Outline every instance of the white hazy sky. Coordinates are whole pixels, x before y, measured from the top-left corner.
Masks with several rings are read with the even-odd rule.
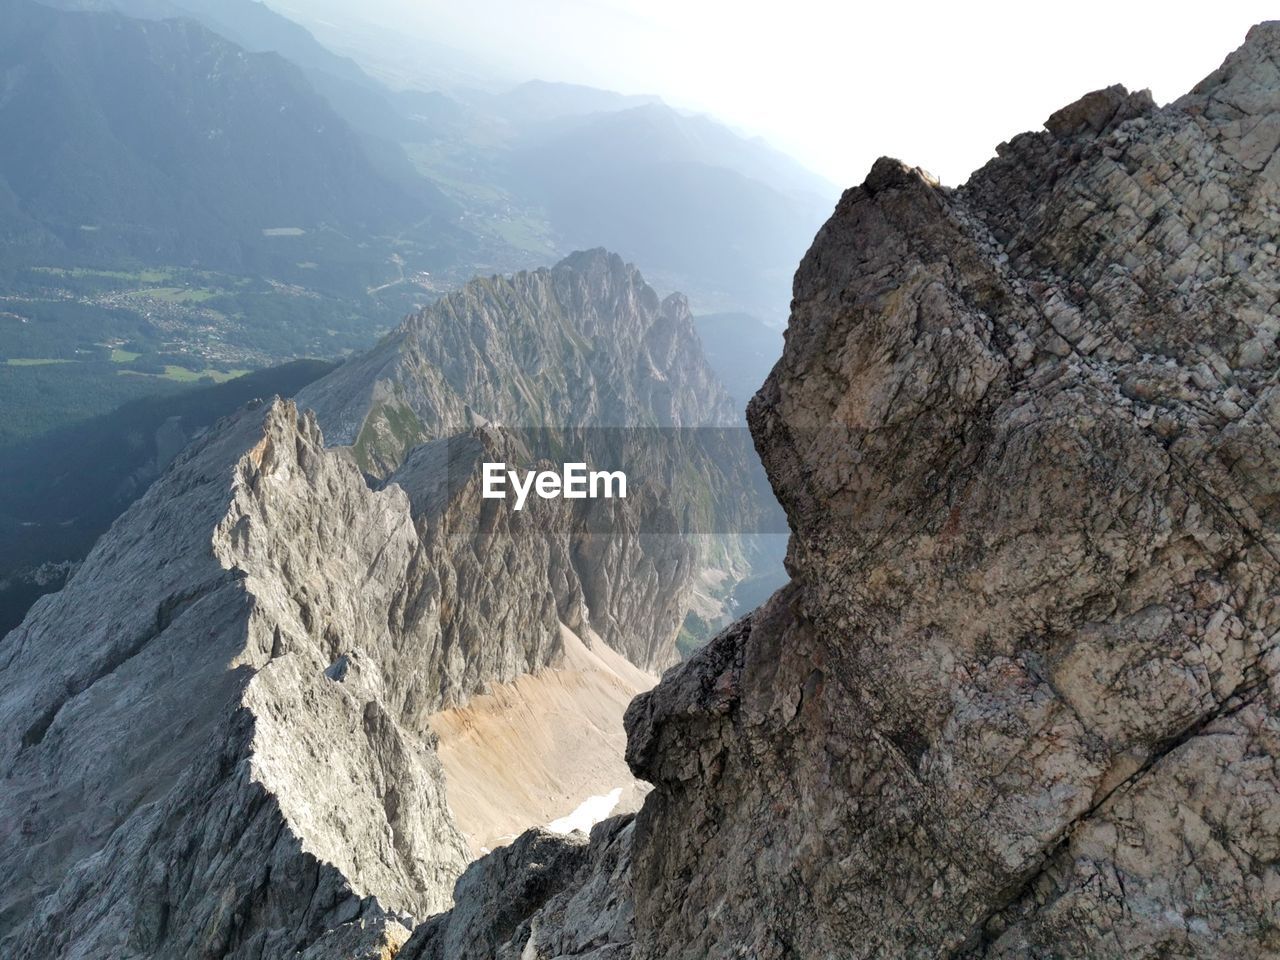
[[[991,155],[995,144],[1023,130],[1038,128],[1050,113],[1091,89],[1120,81],[1131,89],[1150,88],[1159,103],[1175,98],[1216,67],[1256,21],[1280,17],[1280,1],[1231,0],[1195,4],[1081,0],[1075,3],[881,2],[862,4],[809,0],[489,0],[361,0],[361,14],[503,62],[514,75],[584,83],[630,92],[658,93],[675,105],[707,111],[746,132],[760,134],[842,187],[860,181],[875,158],[885,153],[926,168],[951,184],[959,182]]]

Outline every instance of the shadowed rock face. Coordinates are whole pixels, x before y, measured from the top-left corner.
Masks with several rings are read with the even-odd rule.
[[[633,703],[627,718],[631,767],[655,786],[637,820],[625,895],[634,896],[633,958],[1280,956],[1280,724],[1276,721],[1280,579],[1280,388],[1275,384],[1280,326],[1280,24],[1266,24],[1191,94],[1164,108],[1113,87],[1055,114],[1045,132],[1020,135],[956,191],[892,160],[879,160],[862,186],[847,192],[798,270],[785,354],[748,410],[754,439],[792,526],[791,585]],[[529,921],[542,939],[509,939],[502,957],[596,956],[588,943],[555,953],[537,946],[558,921],[543,910]],[[572,882],[580,894],[599,878],[589,873]]]
[[[0,956],[26,957],[381,957],[407,939],[414,921],[444,910],[471,854],[448,806],[432,718],[480,693],[545,670],[542,685],[564,697],[556,719],[584,716],[569,687],[648,680],[619,654],[586,648],[612,644],[643,666],[668,663],[692,586],[698,547],[675,530],[675,508],[658,488],[613,501],[530,500],[522,512],[480,496],[482,462],[535,467],[526,438],[471,414],[453,392],[431,427],[455,432],[395,453],[380,481],[356,464],[360,451],[327,449],[314,414],[283,401],[252,405],[199,437],[104,536],[63,592],[43,598],[0,650]],[[661,305],[632,268],[599,251],[524,280],[491,280],[483,290],[556,289],[565,298],[538,341],[538,317],[524,301],[487,301],[484,334],[526,344],[525,370],[563,386],[571,363],[552,371],[547,346],[577,321],[573,356],[601,367],[581,370],[585,397],[606,389],[638,423],[683,424],[675,411],[717,411],[725,403],[694,342],[675,342],[689,319],[678,298]],[[555,768],[572,742],[586,773],[561,791],[567,806],[623,783],[596,760],[614,745],[625,695],[592,700],[598,728],[526,746],[531,769]],[[389,389],[422,397],[457,371],[393,352],[406,363]],[[616,367],[610,323],[625,346],[640,336],[648,371]],[[323,397],[340,408],[363,370],[359,360],[338,370]],[[498,349],[495,377],[513,376],[515,357]],[[485,715],[497,735],[511,735],[500,716]]]
[[[409,937],[406,925],[444,909],[470,854],[448,808],[431,716],[489,686],[555,665],[564,654],[564,622],[586,630],[584,591],[570,559],[575,535],[564,502],[535,500],[519,515],[479,498],[478,459],[525,463],[519,441],[493,426],[418,449],[382,489],[372,490],[347,455],[327,448],[313,417],[277,400],[226,419],[193,445],[113,527],[62,592],[42,599],[0,648],[0,792],[1,952],[5,957],[211,957],[356,956],[366,943],[372,955]]]
[[[313,410],[330,443],[349,447],[358,466],[373,477],[392,478],[417,445],[459,435],[480,421],[501,424],[526,444],[526,459],[580,460],[601,466],[627,466],[635,482],[627,503],[588,502],[569,525],[607,531],[603,536],[577,536],[568,555],[593,627],[605,642],[642,668],[660,671],[676,660],[675,639],[688,610],[695,575],[713,549],[698,539],[668,536],[682,527],[699,533],[752,532],[768,497],[754,497],[759,468],[737,427],[740,415],[704,359],[686,300],[677,293],[661,299],[635,268],[600,249],[573,254],[551,268],[504,277],[479,278],[414,315],[368,353],[349,362],[298,394],[299,407]],[[738,546],[730,546],[732,567],[748,565]],[[724,428],[716,440],[696,428]],[[623,458],[619,445],[634,448]]]
[[[589,958],[593,960],[627,960],[632,956],[634,916],[631,855],[635,825],[632,816],[608,818],[592,829],[589,844],[583,835],[553,836],[541,830],[528,831],[507,847],[501,848],[471,865],[455,887],[456,908],[419,926],[397,956],[399,960],[520,960],[527,958]]]

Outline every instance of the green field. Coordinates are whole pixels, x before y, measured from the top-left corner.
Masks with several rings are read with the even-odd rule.
[[[207,288],[175,287],[159,286],[155,287],[145,287],[134,291],[135,294],[172,303],[201,303],[220,295],[220,290]]]
[[[63,267],[39,266],[30,268],[34,272],[72,279],[100,279],[147,284],[159,284],[171,279],[176,271],[166,268],[142,269],[135,271],[106,270],[83,267]]]
[[[164,368],[164,374],[156,374],[131,370],[124,370],[118,371],[119,375],[171,380],[180,383],[193,383],[206,378],[216,383],[222,383],[251,372],[247,369],[240,369],[225,371],[209,368],[198,371],[193,371],[184,367],[168,364]]]
[[[136,398],[209,383],[226,383],[254,370],[299,356],[335,357],[368,347],[422,297],[422,291],[408,284],[373,296],[336,296],[278,279],[218,273],[186,267],[162,265],[99,269],[95,266],[47,265],[0,269],[0,410],[22,412],[0,425],[0,444],[76,422]]]
[[[224,370],[208,367],[198,370],[194,370],[174,364],[165,364],[163,373],[134,370],[121,370],[115,371],[117,375],[144,377],[155,379],[166,379],[182,383],[193,383],[205,379],[218,383],[225,382],[250,372],[249,368]],[[73,364],[83,362],[69,359],[47,358],[13,358],[5,361],[6,365],[14,367],[36,367],[65,364]],[[125,364],[137,359],[141,354],[117,349],[112,349],[109,361],[119,364]]]

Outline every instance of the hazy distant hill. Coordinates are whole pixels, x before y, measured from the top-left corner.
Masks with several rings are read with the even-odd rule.
[[[257,0],[40,0],[44,5],[71,11],[116,12],[135,18],[153,20],[186,18],[195,20],[226,39],[251,52],[276,52],[307,73],[321,73],[372,89],[380,89],[381,85],[367,75],[356,62],[333,52],[318,42],[305,27],[276,12],[273,8]]]
[[[700,315],[695,318],[695,326],[709,364],[732,396],[740,411],[744,412],[747,402],[759,389],[781,355],[783,347],[783,330],[779,327],[771,326],[751,315],[734,313]]]
[[[662,103],[658,97],[646,95],[628,95],[583,85],[539,80],[532,80],[520,84],[500,94],[487,98],[487,104],[490,109],[521,125],[528,125],[562,118],[618,111]]]
[[[683,290],[699,313],[724,309],[778,317],[785,311],[793,269],[835,197],[835,189],[778,151],[710,119],[675,111],[656,98],[535,80],[502,89],[393,90],[317,40],[308,29],[253,0],[3,0],[0,14],[0,235],[0,371],[10,397],[42,396],[27,435],[95,410],[94,399],[136,395],[136,372],[179,378],[243,370],[303,355],[331,356],[362,347],[404,316],[478,274],[507,273],[555,262],[571,249],[608,245],[637,263],[662,291]],[[729,336],[730,352],[744,348],[740,335]],[[735,358],[723,374],[733,382],[739,368]]]
[[[0,8],[0,74],[6,78],[0,105],[0,127],[8,134],[0,156],[0,215],[6,215],[7,257],[31,258],[59,249],[66,259],[98,261],[131,256],[152,262],[199,263],[226,269],[267,268],[274,260],[301,259],[278,238],[327,231],[359,238],[432,213],[426,191],[413,195],[376,172],[358,137],[294,66],[274,54],[251,54],[190,20],[141,21],[112,13],[65,12],[22,0],[7,0]],[[437,195],[434,207],[443,212],[449,205]]]
[[[561,118],[562,124],[546,129],[562,147],[589,153],[592,160],[616,166],[642,158],[645,162],[693,162],[728,169],[796,198],[825,199],[837,192],[836,187],[762,140],[745,137],[711,117],[681,112],[654,98],[634,98],[596,90],[598,107],[592,112],[572,108],[586,102],[581,88],[564,84],[524,84],[509,96],[533,89],[540,91],[541,110],[547,119]],[[566,101],[557,113],[551,104],[558,98]]]
[[[496,93],[476,86],[451,90],[391,90],[354,61],[321,45],[308,29],[256,0],[44,0],[59,7],[112,10],[153,21],[126,31],[183,34],[191,47],[197,30],[154,18],[191,18],[247,52],[274,52],[298,68],[295,73],[247,54],[234,74],[274,74],[264,90],[288,86],[300,102],[288,111],[301,121],[298,130],[280,129],[280,146],[245,138],[242,152],[186,166],[200,186],[185,203],[198,207],[202,197],[219,197],[229,208],[225,217],[178,215],[206,244],[228,246],[238,206],[258,214],[253,181],[289,157],[290,177],[275,199],[282,205],[296,188],[297,203],[240,233],[242,263],[261,238],[242,235],[266,227],[312,228],[321,218],[356,242],[382,230],[409,244],[399,251],[409,270],[448,271],[451,286],[471,274],[551,263],[572,249],[605,245],[632,257],[663,288],[685,290],[699,308],[772,314],[786,311],[792,271],[837,197],[836,188],[761,141],[744,137],[711,118],[680,113],[653,96],[627,95],[580,85],[532,80]],[[181,93],[151,113],[162,118],[185,95],[195,97],[192,114],[202,116],[201,97],[214,96],[224,111],[216,123],[179,125],[178,143],[200,144],[211,128],[253,127],[257,103],[243,105],[219,89],[199,89],[191,75],[186,83],[166,82]],[[77,235],[81,222],[94,227],[101,212],[74,199],[74,190],[62,218],[60,243],[98,250],[112,237]],[[28,242],[50,217],[9,201],[0,187],[0,217],[26,226]],[[129,169],[73,124],[63,138],[118,169]],[[145,239],[167,262],[197,256],[162,233]],[[364,40],[390,57],[415,40],[372,31]],[[119,78],[102,86],[88,115],[109,112],[121,92]],[[182,56],[192,76],[214,57],[191,49]],[[127,191],[119,192],[121,210],[142,209],[144,225],[156,219]],[[139,179],[110,169],[99,180],[129,184]],[[172,207],[173,194],[162,189],[150,200],[155,208]],[[339,255],[331,249],[292,258],[320,262]],[[134,70],[146,72],[145,62],[173,58],[149,49]],[[130,64],[140,56],[124,43],[116,54]],[[433,59],[435,47],[423,40],[419,58]],[[292,169],[292,158],[301,151],[310,162]],[[268,158],[263,170],[252,167],[257,154]],[[330,234],[328,245],[342,247],[342,239]],[[359,21],[357,10],[338,19]],[[292,265],[268,262],[277,271]]]
[[[252,49],[274,49],[303,66],[315,86],[359,129],[380,138],[399,138],[419,168],[463,207],[467,227],[485,237],[486,269],[551,262],[573,249],[602,245],[624,252],[664,288],[685,290],[701,308],[783,315],[789,301],[791,276],[816,229],[830,213],[839,190],[762,140],[745,137],[709,117],[683,114],[653,96],[624,94],[577,84],[534,80],[510,86],[487,65],[434,42],[363,21],[360,8],[345,4],[276,5],[356,56],[372,73],[441,88],[372,94],[368,72],[338,66],[315,53],[320,44],[306,31],[307,44],[264,20],[285,18],[249,0],[165,0],[183,6],[217,29],[213,10],[258,7],[257,17],[239,13],[234,39]],[[474,75],[473,85],[447,85],[436,68],[447,60],[450,72]],[[151,3],[156,0],[109,0],[119,4]]]
[[[311,85],[346,123],[376,141],[364,145],[384,171],[399,179],[412,171],[397,141],[413,135],[418,121],[412,111],[397,103],[397,97],[381,83],[368,75],[355,61],[335,53],[317,41],[307,29],[258,0],[40,0],[48,5],[73,10],[115,11],[131,17],[152,20],[182,18],[193,19],[229,41],[252,53],[275,52],[299,68]]]
[[[790,297],[790,276],[817,228],[829,214],[837,191],[790,159],[759,142],[743,138],[707,117],[684,115],[659,102],[625,110],[559,119],[533,130],[516,146],[511,162],[516,188],[545,206],[551,223],[565,246],[600,243],[625,252],[666,285],[689,291],[696,300],[713,307],[748,307],[758,312],[783,313]]]

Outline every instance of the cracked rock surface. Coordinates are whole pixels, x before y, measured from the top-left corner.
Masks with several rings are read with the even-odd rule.
[[[557,665],[564,652],[565,621],[582,622],[586,604],[571,561],[573,530],[560,501],[538,501],[519,514],[480,500],[475,459],[524,456],[518,440],[492,426],[420,448],[382,487],[373,490],[344,452],[326,449],[315,418],[278,399],[226,419],[190,448],[102,539],[63,592],[43,598],[0,648],[0,869],[0,954],[7,957],[349,958],[390,956],[407,939],[415,920],[444,910],[470,855],[449,808],[430,718],[489,686]]]
[[[785,354],[748,412],[756,442],[795,532],[789,560],[796,585],[631,709],[629,724],[632,766],[658,785],[637,825],[636,888],[657,891],[637,902],[637,956],[730,956],[743,945],[756,955],[1241,956],[1276,952],[1280,823],[1273,682],[1280,615],[1273,486],[1280,466],[1276,384],[1279,281],[1274,246],[1280,223],[1280,24],[1261,25],[1219,71],[1168,109],[1113,88],[1055,115],[1047,132],[1018,136],[957,192],[893,161],[879,161],[864,185],[847,193],[798,272]]]
[[[377,423],[363,445],[327,449],[315,414],[284,401],[254,404],[198,437],[101,540],[63,591],[43,598],[0,644],[0,951],[7,958],[389,958],[405,943],[416,921],[446,909],[471,853],[449,807],[432,718],[534,673],[546,690],[566,690],[557,718],[587,716],[554,674],[589,690],[669,661],[693,584],[698,547],[672,530],[674,508],[657,489],[597,505],[532,498],[523,511],[481,496],[481,462],[502,461],[517,469],[544,466],[520,435],[467,408],[460,394],[510,412],[448,361],[461,341],[427,342],[439,332],[419,317],[371,353],[336,370],[316,401],[338,425],[340,408],[406,429],[404,450],[380,445]],[[480,282],[453,305],[477,310],[460,335],[503,340],[487,354],[498,366],[467,374],[540,387],[544,413],[581,414],[580,429],[615,417],[682,425],[684,415],[731,419],[727,398],[702,361],[682,298],[660,302],[634,269],[599,250],[533,275]],[[595,699],[599,728],[526,746],[532,769],[555,769],[568,748],[582,753],[579,801],[622,784],[601,781],[600,750],[613,750],[625,696]],[[443,403],[412,422],[384,404],[371,412],[351,398],[384,393]],[[488,707],[485,721],[501,736],[518,727]],[[636,342],[645,345],[637,367],[618,362]],[[571,395],[584,398],[580,411],[564,407]],[[574,346],[555,363],[562,336]]]
[[[791,584],[632,704],[627,719],[631,768],[656,786],[634,822],[630,869],[612,890],[631,899],[630,958],[1224,958],[1280,956],[1280,661],[1276,651],[1280,617],[1280,348],[1280,23],[1267,23],[1193,92],[1164,108],[1118,87],[1092,93],[999,149],[999,156],[955,191],[887,158],[843,198],[798,270],[784,355],[748,410],[755,441],[792,527]],[[603,941],[548,946],[548,926],[569,930],[585,916],[540,908],[506,942],[520,958],[590,957]],[[600,874],[578,873],[561,894],[600,913]]]
[[[678,293],[661,299],[635,268],[616,255],[599,249],[572,254],[550,269],[477,279],[409,318],[368,353],[350,361],[298,394],[298,406],[314,411],[330,443],[348,447],[357,464],[372,476],[391,479],[418,445],[462,434],[481,422],[499,424],[524,442],[524,460],[583,461],[604,469],[626,468],[632,484],[627,502],[581,501],[570,558],[592,627],[606,643],[642,668],[660,671],[678,659],[673,643],[687,612],[696,571],[712,561],[714,537],[673,537],[671,532],[713,533],[751,532],[764,502],[750,481],[760,475],[732,401],[704,359],[686,299]],[[749,551],[726,539],[730,557],[713,560],[721,566],[746,569]]]

